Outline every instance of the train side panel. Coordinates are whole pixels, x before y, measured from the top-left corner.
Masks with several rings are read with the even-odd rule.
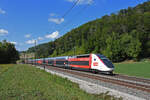
[[[79,57],[81,58],[76,57],[74,58],[69,58],[68,61],[68,65],[71,67],[82,68],[86,69],[90,69],[91,68],[90,63],[90,57]]]
[[[62,57],[56,57],[54,61],[53,60],[54,66],[63,67],[68,67],[68,56],[64,56]]]

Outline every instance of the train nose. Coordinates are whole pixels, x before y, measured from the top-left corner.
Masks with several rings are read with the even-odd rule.
[[[110,72],[114,70],[114,68],[108,68],[108,69],[106,70]]]

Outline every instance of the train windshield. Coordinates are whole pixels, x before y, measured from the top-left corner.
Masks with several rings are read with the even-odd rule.
[[[113,64],[111,63],[112,62],[107,59],[101,59],[107,67],[112,68],[114,68]]]
[[[111,61],[107,59],[104,55],[97,54],[98,57],[103,61],[106,66],[110,68],[114,68],[114,67]]]

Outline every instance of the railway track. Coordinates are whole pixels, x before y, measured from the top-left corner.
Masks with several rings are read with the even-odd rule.
[[[117,78],[121,78],[134,81],[139,82],[141,82],[146,83],[150,85],[150,79],[139,78],[131,76],[124,75],[118,74],[116,74],[115,77]]]
[[[121,80],[133,83],[138,84],[144,84],[148,86],[150,86],[150,79],[139,78],[131,76],[123,75],[119,74],[115,74],[112,76],[104,74],[105,75],[101,74],[96,75],[98,74],[93,74],[96,76],[100,76],[106,78],[104,77],[118,80]]]
[[[142,91],[149,93],[150,93],[150,80],[148,79],[144,79],[135,77],[131,77],[123,75],[117,74],[113,76],[104,75],[94,74],[91,73],[78,71],[74,70],[70,70],[56,67],[49,66],[45,66],[46,69],[54,70],[63,72],[79,76],[84,77],[91,79],[98,80],[104,82],[110,83],[122,86],[134,89]]]

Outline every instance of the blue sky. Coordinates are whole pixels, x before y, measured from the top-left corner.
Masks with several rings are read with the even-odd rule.
[[[14,43],[18,51],[26,50],[30,47],[34,46],[34,42],[36,39],[38,44],[39,44],[51,41],[63,35],[72,29],[77,27],[87,22],[101,17],[107,14],[116,13],[121,9],[123,9],[136,6],[136,5],[144,2],[148,0],[79,0],[79,1],[75,7],[63,18],[62,16],[68,11],[77,0],[0,0],[0,41],[4,40],[5,39],[10,42]]]

